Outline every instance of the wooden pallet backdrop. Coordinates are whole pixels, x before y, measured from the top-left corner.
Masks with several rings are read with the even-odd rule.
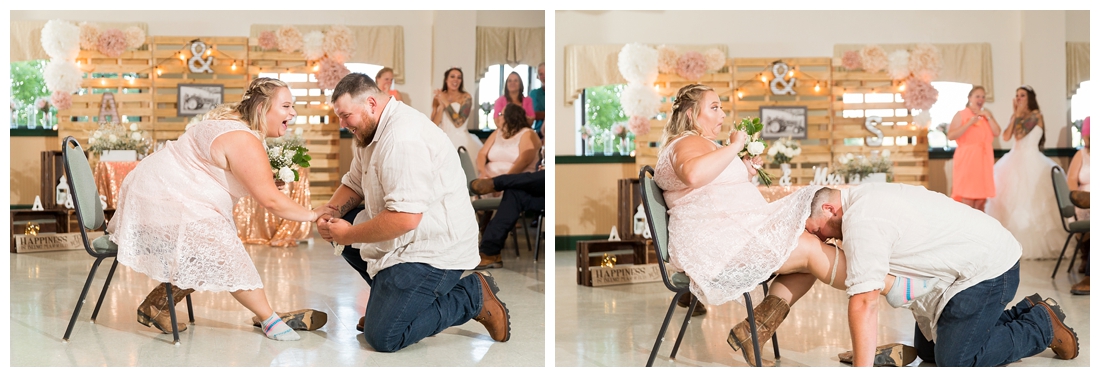
[[[290,85],[295,95],[298,118],[293,126],[303,128],[307,147],[312,157],[310,173],[312,202],[315,206],[326,203],[339,183],[339,127],[327,103],[326,94],[319,89],[312,73],[315,68],[299,54],[288,54],[260,49],[255,38],[237,37],[180,37],[159,36],[148,38],[146,45],[139,49],[125,52],[119,58],[110,58],[94,51],[81,51],[78,60],[86,76],[82,84],[85,90],[73,96],[73,107],[59,112],[58,132],[60,137],[73,136],[84,144],[98,127],[100,104],[105,92],[113,93],[123,124],[136,123],[142,131],[148,132],[154,145],[158,142],[177,139],[184,131],[189,118],[177,116],[178,84],[211,84],[224,85],[224,102],[239,102],[249,83],[256,77],[276,74]],[[191,55],[190,44],[193,39],[203,40],[214,59],[211,73],[191,73],[186,64]]]
[[[808,184],[813,178],[813,166],[829,166],[832,159],[832,151],[830,145],[832,129],[832,102],[827,90],[831,85],[832,58],[784,58],[778,59],[756,58],[740,58],[731,60],[735,91],[733,98],[733,122],[748,117],[760,117],[759,107],[764,106],[806,106],[808,121],[807,139],[800,140],[802,153],[791,161],[791,184]],[[773,95],[770,88],[770,82],[773,77],[772,64],[780,60],[794,71],[784,76],[795,79],[795,95]],[[783,175],[778,164],[768,163],[764,169],[776,179]]]
[[[886,73],[869,73],[862,71],[847,71],[840,67],[836,67],[833,73],[834,86],[832,90],[834,118],[831,145],[834,157],[849,153],[868,156],[874,151],[889,150],[893,166],[894,182],[927,186],[929,163],[927,129],[914,125],[912,113],[906,110],[900,95],[902,91],[901,83],[890,79]],[[895,141],[885,140],[882,146],[875,147],[867,146],[864,138],[873,135],[865,129],[864,124],[868,112],[893,112],[893,116],[882,116],[882,125],[878,127],[884,133],[884,139],[893,139]],[[869,101],[861,103],[844,103],[844,94],[861,95]],[[846,117],[845,109],[856,113],[863,112],[864,116]],[[867,97],[869,93],[873,97],[881,97],[881,102]]]

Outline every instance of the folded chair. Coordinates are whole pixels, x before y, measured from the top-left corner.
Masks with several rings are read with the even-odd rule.
[[[642,168],[639,174],[644,209],[658,258],[658,263],[665,286],[674,294],[650,355],[646,367],[652,366],[669,325],[675,308],[680,297],[689,292],[690,278],[682,272],[675,273],[670,276],[666,266],[669,260],[668,245],[668,209],[663,196],[663,190],[659,188],[653,180],[654,169],[647,165]],[[698,298],[693,297],[687,311],[678,336],[671,353],[670,358],[674,359],[695,308],[698,303]],[[758,334],[753,314],[753,307],[750,295],[747,291],[744,295],[753,345],[755,349],[759,350]],[[777,360],[780,357],[777,336],[773,334],[772,338],[774,354]],[[756,365],[762,365],[760,352],[756,352]],[[762,285],[767,296],[766,280]]]
[[[1071,239],[1076,235],[1082,235],[1089,232],[1090,225],[1088,220],[1083,220],[1077,221],[1076,217],[1075,208],[1070,199],[1070,191],[1068,185],[1067,179],[1062,169],[1058,166],[1054,166],[1051,171],[1052,181],[1059,214],[1064,230],[1069,233],[1052,274],[1052,280],[1056,275],[1059,267]],[[1075,247],[1073,255],[1070,260],[1069,266],[1067,272],[1071,270],[1077,257],[1079,247]],[[1069,222],[1065,219],[1072,217],[1075,221]]]
[[[93,240],[89,239],[88,230],[99,230],[105,228],[104,212],[94,180],[90,165],[82,148],[75,138],[68,136],[63,141],[63,164],[77,216],[81,225],[79,226],[85,250],[88,254],[96,259],[92,266],[77,302],[63,339],[67,343],[98,267],[105,258],[116,258],[112,264],[91,318],[94,323],[100,310],[104,298],[118,263],[117,258],[118,247],[106,234]],[[178,345],[179,341],[174,305],[169,304],[169,310],[173,326],[174,343]],[[186,299],[190,323],[194,323],[191,298],[189,294]],[[165,283],[168,303],[173,303],[171,283]]]
[[[470,182],[478,178],[473,162],[467,150],[464,146],[459,146],[458,151],[460,162],[466,177],[466,183],[471,197],[477,195],[470,186]],[[488,211],[495,211],[499,208],[501,201],[501,197],[495,198],[485,198],[473,199],[471,202],[475,212]],[[519,249],[518,244],[518,236],[513,226],[511,234],[516,251],[518,256]],[[523,217],[521,214],[520,218],[522,221]]]

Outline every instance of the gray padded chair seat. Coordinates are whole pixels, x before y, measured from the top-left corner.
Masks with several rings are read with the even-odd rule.
[[[113,242],[109,239],[109,235],[103,235],[93,240],[92,245],[93,248],[96,253],[104,254],[113,253],[117,253],[118,249],[118,245]]]
[[[1089,220],[1082,220],[1073,222],[1068,225],[1069,228],[1072,233],[1077,233],[1088,232],[1090,224],[1089,225]]]

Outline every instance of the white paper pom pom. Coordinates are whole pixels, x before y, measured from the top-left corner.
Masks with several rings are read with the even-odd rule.
[[[898,50],[889,54],[889,60],[888,73],[893,80],[902,80],[909,76],[910,72],[909,67],[909,52],[905,50]]]
[[[712,72],[717,71],[721,69],[725,66],[727,58],[725,53],[720,50],[716,48],[709,48],[704,54],[706,61],[707,70]]]
[[[619,71],[626,80],[631,83],[639,83],[650,84],[656,81],[658,72],[657,67],[657,51],[650,47],[637,43],[632,43],[624,46],[621,50],[618,56],[618,63]]]
[[[51,20],[46,23],[42,30],[41,39],[42,46],[45,52],[53,59],[74,60],[78,56],[80,49],[80,28],[74,24],[61,20]]]
[[[324,40],[324,36],[322,32],[318,31],[311,31],[303,35],[303,42],[302,51],[307,60],[317,60],[322,58],[324,54],[323,44]]]
[[[660,105],[660,98],[655,89],[646,84],[636,83],[630,83],[623,91],[620,98],[623,111],[627,117],[639,116],[647,119],[653,117],[658,113]]]
[[[56,59],[51,59],[44,68],[43,75],[46,82],[47,89],[51,91],[58,91],[70,93],[75,92],[80,89],[83,77],[83,73],[73,61]]]

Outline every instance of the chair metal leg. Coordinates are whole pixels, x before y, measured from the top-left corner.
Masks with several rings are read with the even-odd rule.
[[[757,328],[755,322],[753,311],[752,299],[747,291],[744,295],[746,302],[747,316],[747,320],[749,324],[751,337],[754,349],[755,359],[757,367],[762,367],[762,361],[761,359]]]
[[[1062,250],[1057,260],[1057,262],[1053,272],[1051,278],[1054,279],[1060,266],[1069,242],[1072,238],[1073,234],[1070,234],[1067,238],[1065,242]]]
[[[682,295],[687,292],[679,292],[673,297],[655,342],[653,349],[647,362],[646,367],[651,367],[660,348],[664,336],[669,324],[677,302]]]
[[[189,295],[186,296],[186,302],[190,324],[194,324],[195,322],[193,312],[191,297],[190,293]]]
[[[169,310],[174,339],[174,344],[178,345],[180,343],[179,339],[179,335],[176,315],[175,310],[175,302],[173,296],[171,283],[164,283],[165,288],[167,293],[167,300],[166,302]]]
[[[1078,254],[1079,250],[1081,249],[1080,240],[1078,240],[1078,242],[1074,249],[1069,265],[1067,269],[1067,273],[1071,272],[1076,261]],[[1074,235],[1075,234],[1070,234],[1070,238],[1072,239]]]
[[[91,283],[96,271],[102,260],[101,258],[97,258],[90,271],[85,284],[78,299],[75,309],[63,338],[64,342],[68,340],[70,336],[76,320],[82,307],[82,305],[86,296]]]
[[[677,352],[685,333],[691,317],[698,302],[698,297],[693,296],[686,315],[681,327],[680,331],[671,354],[670,357],[671,359],[675,359]]]
[[[517,257],[519,256],[518,237],[518,235],[514,227],[511,230],[511,235],[513,240],[514,248],[515,248]]]
[[[538,229],[536,235],[536,239],[534,253],[534,261],[537,262],[538,260],[539,251],[541,250],[541,244],[543,239],[544,215],[540,214],[537,219],[538,225]]]
[[[118,263],[117,258],[116,258],[112,265],[110,269],[94,310],[91,319],[94,323],[96,319],[107,291],[110,284]]]
[[[780,360],[780,352],[778,344],[777,336],[777,332],[773,332],[772,337],[773,349],[773,353],[776,360]],[[763,283],[761,283],[765,298],[768,294],[769,288],[766,281]]]

